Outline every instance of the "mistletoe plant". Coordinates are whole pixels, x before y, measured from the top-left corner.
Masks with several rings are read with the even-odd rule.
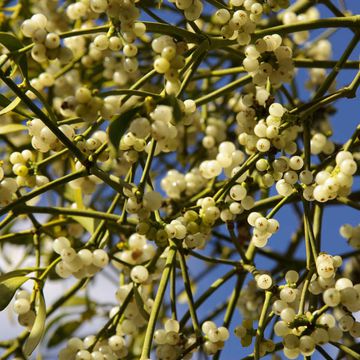
[[[331,122],[337,100],[355,98],[360,82],[359,61],[350,60],[360,39],[360,15],[350,13],[344,1],[278,0],[29,0],[0,1],[0,130],[1,152],[0,183],[0,309],[13,315],[24,330],[11,339],[1,324],[1,359],[54,358],[73,360],[159,359],[169,360],[211,357],[233,359],[288,358],[360,359],[360,323],[355,316],[360,310],[359,262],[360,224],[343,224],[335,235],[338,253],[327,253],[329,239],[322,237],[329,208],[359,210],[360,193],[353,184],[358,178],[360,126],[349,130],[353,134],[344,142],[335,141]],[[278,211],[295,211],[298,221],[287,222],[288,235],[277,232],[282,226]],[[332,56],[333,34],[339,30],[344,33],[341,56]],[[337,85],[344,72],[353,76],[346,86]],[[61,293],[49,294],[49,286],[61,283]],[[340,251],[346,240],[353,251]],[[111,289],[103,284],[105,277],[113,283]],[[23,255],[19,262],[14,260],[14,251]],[[349,129],[348,119],[343,119],[342,127]],[[99,293],[110,302],[98,302]]]

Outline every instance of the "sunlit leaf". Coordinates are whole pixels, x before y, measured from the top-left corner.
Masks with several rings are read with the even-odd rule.
[[[0,311],[5,309],[12,299],[17,289],[29,279],[28,277],[24,276],[25,274],[20,270],[19,270],[0,276]]]
[[[150,317],[149,313],[146,311],[144,302],[139,292],[137,287],[135,285],[134,290],[134,295],[137,306],[141,314],[144,318],[144,319],[148,321]]]
[[[26,130],[28,128],[24,125],[20,124],[8,124],[6,125],[0,126],[0,135],[3,135],[15,132]],[[4,109],[3,108],[0,112],[0,116],[1,115],[3,110],[6,110]]]
[[[94,218],[78,216],[72,216],[72,215],[68,217],[70,217],[80,224],[91,234],[94,232],[95,228],[95,220]]]
[[[86,305],[88,301],[85,297],[75,296],[73,296],[64,303],[63,306],[71,307],[74,306],[79,306]]]
[[[24,46],[21,41],[14,36],[14,35],[4,32],[0,32],[0,44],[4,46],[11,52],[17,51],[18,50],[24,47]],[[20,54],[13,57],[13,58],[18,65],[21,72],[24,77],[27,78],[27,72],[28,72],[26,56],[25,54]]]
[[[62,342],[62,341],[67,340],[72,337],[72,334],[81,326],[82,322],[83,321],[77,320],[72,320],[57,327],[53,333],[48,343],[48,346],[51,347],[55,346]]]
[[[27,338],[23,348],[23,351],[26,356],[30,356],[33,352],[40,342],[43,336],[45,331],[46,311],[46,307],[45,300],[43,296],[42,292],[39,292],[37,297],[38,303],[38,309],[36,313],[36,318],[28,338]]]
[[[6,114],[7,113],[11,111],[17,107],[21,101],[22,100],[18,97],[17,97],[12,101],[7,105],[7,106],[0,110],[0,115]],[[21,130],[23,130],[27,128],[23,125],[19,124],[10,124],[8,125],[7,125],[0,127],[0,134],[1,132],[3,127],[20,126],[23,128]],[[15,130],[15,131],[19,131],[20,130]],[[12,132],[14,132],[13,131],[9,131]]]
[[[133,108],[123,113],[113,120],[109,126],[108,132],[110,141],[113,146],[114,146],[115,150],[118,150],[121,138],[125,133],[133,119],[134,119],[136,115],[142,107],[142,105]]]

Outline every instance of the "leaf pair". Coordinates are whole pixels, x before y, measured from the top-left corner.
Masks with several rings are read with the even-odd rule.
[[[25,276],[29,271],[23,270],[15,270],[0,276],[0,311],[3,311],[9,304],[18,288],[24,284],[29,278]]]
[[[29,335],[24,344],[23,351],[26,356],[29,356],[35,349],[40,342],[43,336],[45,328],[46,312],[46,307],[44,297],[42,291],[38,291],[36,296],[35,301],[38,305],[36,314],[36,318]],[[8,305],[12,299],[16,292],[30,277],[24,276],[31,271],[25,270],[16,270],[0,276],[0,311],[4,310]]]
[[[133,121],[137,114],[142,112],[144,107],[145,101],[139,105],[131,109],[126,111],[120,115],[115,118],[110,124],[108,129],[108,133],[111,144],[112,144],[117,152],[120,142],[122,137],[128,129],[132,121]],[[169,95],[164,98],[157,103],[160,104],[171,106],[173,110],[173,116],[176,122],[180,121],[182,117],[182,113],[177,99],[175,95]]]
[[[24,46],[21,41],[14,36],[14,35],[4,32],[0,32],[0,44],[7,48],[10,52],[15,52],[18,50],[23,48]],[[13,57],[13,58],[15,62],[18,66],[24,78],[27,79],[28,75],[28,69],[27,65],[26,54],[18,54],[14,56]]]

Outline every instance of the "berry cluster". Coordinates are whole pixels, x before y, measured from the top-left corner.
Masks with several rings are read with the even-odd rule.
[[[183,11],[184,13],[185,18],[189,21],[194,21],[198,19],[201,15],[203,10],[203,4],[201,0],[169,0],[169,2],[174,3],[178,9]]]
[[[161,187],[165,192],[168,197],[172,199],[179,199],[184,193],[186,196],[190,196],[199,192],[207,183],[205,178],[201,174],[198,168],[195,168],[190,171],[184,175],[175,169],[169,170],[166,175],[161,181]]]
[[[67,278],[72,275],[79,279],[93,276],[108,264],[109,260],[107,252],[102,249],[95,249],[93,252],[85,248],[78,251],[71,247],[70,241],[65,237],[59,237],[54,240],[53,244],[53,248],[56,253],[60,255],[61,261],[56,264],[55,271],[62,278]]]
[[[32,39],[34,45],[31,51],[31,55],[34,60],[40,63],[50,60],[59,59],[61,63],[66,64],[71,60],[73,55],[70,49],[66,47],[61,47],[61,41],[60,36],[56,33],[46,31],[48,20],[45,15],[38,13],[23,22],[21,28],[23,35]]]
[[[205,128],[204,135],[205,135],[202,140],[202,144],[204,148],[209,150],[212,151],[215,146],[225,140],[227,136],[226,137],[226,132],[227,128],[226,123],[221,119],[219,119],[215,117],[210,117],[207,122],[207,124]]]
[[[184,335],[180,333],[180,325],[178,321],[173,319],[167,319],[164,324],[164,328],[156,330],[154,334],[154,341],[157,346],[156,351],[157,359],[162,360],[174,360],[178,358],[186,348],[190,347],[196,340],[193,336],[187,339]],[[190,353],[181,358],[188,360],[192,357],[191,351]]]
[[[340,229],[340,235],[346,239],[350,245],[356,249],[360,249],[360,223],[356,226],[352,226],[349,224],[344,224]]]
[[[13,178],[9,177],[4,177],[4,171],[2,167],[0,167],[0,207],[3,207],[10,204],[12,200],[14,195],[18,189],[19,185],[18,187],[17,181]]]
[[[243,163],[245,159],[245,154],[241,151],[236,149],[234,144],[230,142],[226,141],[227,142],[221,142],[218,148],[218,152],[215,160],[208,160],[201,162],[199,168],[200,172],[205,179],[211,179],[218,176],[224,168],[225,175],[229,177],[234,173],[234,169]]]
[[[317,20],[320,18],[320,14],[317,8],[311,6],[308,10],[298,15],[295,13],[291,11],[287,10],[283,13],[282,20],[283,24],[288,25],[295,24],[299,22],[306,21]],[[307,41],[310,35],[309,31],[303,30],[305,31],[300,31],[293,34],[292,37],[295,44],[302,44]]]
[[[238,44],[242,46],[250,44],[251,38],[251,34],[253,34],[256,28],[256,24],[260,22],[264,8],[261,2],[250,0],[240,1],[232,1],[232,5],[238,8],[232,13],[226,9],[220,9],[216,11],[213,17],[215,23],[221,25],[220,32],[223,37],[229,39],[236,39]]]
[[[270,237],[279,230],[279,222],[275,219],[268,219],[263,216],[257,212],[251,212],[248,216],[247,220],[250,226],[254,227],[251,240],[253,244],[257,247],[261,248],[266,246]]]
[[[208,355],[212,355],[216,354],[219,350],[223,348],[225,342],[229,337],[229,332],[227,328],[223,326],[217,327],[215,323],[211,321],[205,321],[202,325],[202,330],[205,335],[205,342],[203,346],[204,352]]]
[[[139,265],[145,263],[151,259],[152,259],[155,254],[155,248],[152,244],[148,243],[146,237],[137,233],[133,233],[135,234],[130,235],[128,239],[127,247],[121,251],[114,254],[114,259],[111,264],[120,270],[125,271],[129,268],[124,266],[122,262],[132,265]],[[144,229],[140,229],[140,224],[138,232]],[[123,262],[116,261],[117,259]]]
[[[285,45],[282,45],[283,40],[281,36],[277,34],[270,35],[267,35],[260,39],[256,40],[255,45],[248,45],[245,49],[245,53],[246,57],[243,61],[243,65],[246,71],[252,76],[254,85],[265,85],[268,80],[268,78],[272,86],[279,87],[282,83],[291,81],[294,75],[294,66],[292,60],[292,52],[291,48]]]
[[[35,118],[27,122],[28,127],[29,135],[32,136],[31,144],[34,149],[40,152],[45,153],[51,150],[55,151],[59,151],[63,149],[63,145],[54,133],[38,118]],[[66,137],[72,140],[75,136],[75,132],[73,127],[69,125],[64,124],[59,126],[59,130],[63,132]]]
[[[317,271],[318,275],[314,275],[309,286],[309,290],[312,294],[317,295],[322,294],[322,296],[325,307],[312,312],[308,311],[303,315],[295,311],[300,305],[300,299],[303,289],[296,286],[299,279],[298,273],[292,270],[286,274],[286,285],[280,286],[279,299],[274,301],[272,308],[273,312],[281,318],[275,325],[274,330],[277,336],[283,337],[284,351],[285,356],[290,359],[295,359],[301,354],[305,356],[309,356],[314,352],[317,345],[323,345],[331,341],[339,341],[342,337],[344,332],[349,332],[351,336],[356,338],[360,336],[360,323],[355,321],[352,313],[359,311],[359,285],[355,285],[347,278],[335,278],[336,269],[341,266],[342,260],[339,256],[331,256],[322,252],[316,260]],[[333,314],[326,312],[329,309],[333,309]]]
[[[10,156],[9,160],[12,165],[12,170],[16,177],[16,182],[19,187],[27,186],[28,187],[40,186],[45,184],[50,180],[46,176],[38,175],[33,175],[32,164],[35,159],[33,152],[29,150],[24,150],[21,152],[13,152]]]
[[[286,153],[293,154],[297,151],[297,146],[295,140],[300,130],[298,126],[294,125],[280,132],[280,127],[282,124],[282,118],[287,111],[280,103],[272,103],[268,109],[268,114],[265,119],[258,119],[256,108],[259,104],[263,108],[265,103],[262,97],[267,94],[256,90],[256,93],[251,92],[247,96],[243,96],[239,105],[240,109],[236,116],[238,127],[238,140],[240,144],[245,147],[247,153],[253,153],[257,151],[265,153],[269,151],[272,146],[277,149],[285,150]],[[258,95],[255,99],[259,99],[261,103],[254,101],[254,94]]]
[[[241,325],[237,326],[234,330],[235,335],[240,339],[242,346],[247,347],[251,345],[253,338],[256,334],[256,329],[253,328],[253,321],[249,319],[244,319]],[[266,339],[262,339],[259,345],[259,355],[262,357],[269,353],[274,352],[275,345],[273,341]]]
[[[126,345],[126,340],[121,335],[114,335],[109,338],[98,342],[95,335],[89,335],[82,340],[76,336],[69,339],[65,348],[61,349],[58,356],[59,360],[66,360],[70,359],[75,360],[102,360],[107,359],[112,360],[125,358],[128,353]]]
[[[105,131],[99,130],[92,134],[89,138],[82,140],[81,140],[76,143],[78,147],[84,153],[88,156],[92,155],[97,152],[98,149],[108,142],[108,137]],[[104,162],[108,160],[110,156],[109,153],[109,149],[107,148],[105,149],[99,153],[96,159],[100,161],[100,162]]]
[[[187,44],[183,42],[175,42],[173,38],[169,36],[164,35],[157,38],[152,41],[152,48],[159,56],[154,60],[153,67],[157,73],[164,74],[166,81],[165,90],[168,94],[172,94],[176,95],[180,89],[181,83],[179,79],[179,70],[183,68],[185,64],[185,60],[184,53],[187,49]]]
[[[347,151],[341,151],[336,154],[336,168],[331,167],[327,170],[320,171],[316,174],[315,181],[315,185],[312,187],[313,191],[312,195],[314,199],[320,202],[324,202],[335,199],[338,196],[346,196],[350,193],[353,182],[353,175],[356,173],[357,165],[351,152]]]
[[[248,285],[241,290],[241,295],[237,303],[237,307],[244,318],[248,320],[254,320],[259,317],[261,308],[261,304],[263,301],[262,297],[258,295],[264,291],[260,291],[255,280],[251,280],[246,284]],[[246,335],[244,333],[241,337],[241,338]],[[240,331],[239,335],[242,332]]]
[[[31,303],[31,295],[28,291],[24,290],[18,290],[15,296],[15,300],[13,306],[13,310],[18,316],[18,322],[21,326],[31,329],[34,323],[36,317],[35,313],[32,308]]]

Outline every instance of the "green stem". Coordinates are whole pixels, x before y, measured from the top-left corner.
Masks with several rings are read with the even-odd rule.
[[[232,178],[228,180],[222,188],[214,195],[214,199],[217,202],[223,199],[223,197],[227,194],[231,187],[235,184],[237,179],[247,171],[258,159],[261,155],[260,153],[256,153],[256,154],[251,155],[244,164],[242,164],[237,172]]]
[[[313,226],[314,230],[315,244],[317,252],[320,252],[321,248],[321,235],[322,225],[323,211],[323,207],[319,204],[315,204],[314,209],[314,217]]]
[[[351,28],[355,29],[359,26],[360,22],[360,15],[352,15],[354,16],[342,17],[337,17],[321,19],[317,20],[303,21],[292,24],[284,25],[279,25],[258,30],[253,34],[253,39],[257,39],[262,37],[266,35],[270,35],[275,33],[281,35],[287,34],[324,28]],[[237,40],[217,39],[212,39],[212,48],[220,48],[237,44]]]
[[[94,232],[91,236],[89,240],[87,241],[86,246],[89,246],[95,243],[102,233],[102,232],[106,225],[106,220],[108,219],[103,219],[99,224]],[[115,209],[118,202],[120,198],[120,194],[116,194],[113,199],[111,204],[109,208],[105,214],[106,216],[110,215],[118,217],[117,218],[116,222],[120,221],[121,216],[118,216],[111,213],[115,210]]]
[[[250,75],[246,75],[246,76],[229,83],[226,85],[217,89],[212,92],[201,97],[195,100],[196,105],[199,106],[210,102],[224,95],[229,93],[238,88],[246,84],[251,82],[252,78]]]
[[[344,17],[340,18],[338,17],[328,18],[316,20],[304,21],[292,24],[286,25],[281,25],[260,30],[255,32],[255,37],[258,38],[267,35],[271,34],[276,33],[280,35],[292,33],[317,29],[324,28],[357,28],[360,23],[360,15],[354,15],[352,16]]]
[[[227,225],[227,227],[230,237],[231,240],[239,254],[241,259],[244,263],[248,263],[243,247],[235,233],[234,228],[234,223],[232,222],[228,222]]]
[[[172,265],[171,275],[170,282],[170,303],[172,315],[172,319],[178,320],[177,319],[177,308],[176,289],[176,265],[175,261]]]
[[[314,96],[314,100],[321,97],[326,93],[338,74],[342,68],[344,63],[346,63],[347,60],[358,43],[360,38],[360,34],[355,34],[352,39],[348,46],[346,48],[342,55],[325,80],[321,85]]]
[[[157,143],[155,139],[153,137],[150,144],[150,150],[148,154],[147,158],[142,174],[138,188],[141,192],[144,192],[145,186],[147,182],[148,177],[150,173],[151,165],[155,154],[156,146]]]
[[[302,290],[300,300],[298,313],[299,315],[304,314],[305,310],[305,306],[306,298],[307,293],[310,282],[311,279],[314,273],[314,270],[309,270],[306,276]]]
[[[189,61],[190,67],[186,73],[182,82],[181,85],[180,89],[177,95],[177,97],[181,97],[180,96],[184,91],[191,80],[196,71],[200,65],[208,50],[209,46],[209,42],[205,39],[196,49],[193,53]]]
[[[269,219],[273,218],[276,213],[283,207],[283,205],[289,202],[294,198],[296,197],[296,191],[294,190],[291,194],[282,198],[273,208],[267,215],[266,218]]]
[[[197,308],[205,301],[217,290],[223,285],[233,276],[240,270],[237,269],[233,269],[221,277],[211,284],[209,288],[194,302],[194,307]],[[183,328],[190,317],[191,316],[189,311],[187,311],[184,315],[180,322],[180,327]]]
[[[9,88],[18,96],[37,117],[41,119],[44,123],[57,137],[81,162],[85,162],[85,158],[84,155],[69,138],[66,137],[64,133],[60,130],[54,122],[48,119],[48,118],[36,105],[18,86],[18,85],[5,75],[5,74],[0,68],[0,77]]]
[[[311,214],[309,204],[304,200],[303,199],[304,219],[304,223],[305,237],[309,243],[309,247],[311,251],[312,256],[312,260],[311,263],[313,263],[316,261],[318,254],[314,235],[313,226],[312,222],[310,221],[311,217]]]
[[[185,249],[184,252],[185,250],[188,254],[193,256],[204,261],[215,264],[221,264],[233,266],[238,266],[239,264],[238,262],[225,259],[222,259],[211,257],[206,256],[198,253],[193,250],[189,249]]]
[[[155,299],[150,315],[150,318],[148,322],[144,340],[141,355],[139,360],[147,360],[150,356],[151,346],[156,324],[159,314],[165,292],[169,278],[173,261],[176,254],[176,247],[173,243],[170,248],[167,257],[166,263],[162,273]]]
[[[357,352],[353,350],[347,346],[346,345],[331,341],[330,344],[331,344],[336,347],[344,353],[350,356],[350,358],[357,360],[360,360],[360,354]]]
[[[183,253],[181,249],[179,251],[179,258],[182,275],[182,279],[183,277],[185,291],[187,295],[188,300],[188,304],[191,317],[193,326],[195,333],[198,338],[201,337],[201,329],[199,324],[195,306],[192,292],[191,287],[191,283],[190,278],[188,273],[186,261]]]
[[[303,127],[303,133],[304,153],[304,162],[305,168],[306,170],[310,170],[311,160],[311,153],[310,144],[311,136],[310,132],[311,126],[310,128],[311,123],[309,120],[308,122],[304,122]]]
[[[35,197],[44,193],[61,185],[67,184],[68,182],[76,179],[86,175],[86,170],[79,170],[79,171],[69,174],[57,179],[50,182],[30,192],[23,195],[22,197],[15,200],[11,203],[0,210],[0,216],[10,211],[19,205],[24,203],[29,200],[33,199]]]
[[[15,214],[28,213],[35,213],[50,214],[63,215],[84,217],[101,219],[109,221],[116,222],[120,219],[120,216],[104,212],[91,210],[87,210],[76,209],[61,207],[49,207],[20,205],[13,209]]]
[[[269,308],[272,295],[272,292],[266,290],[265,294],[265,298],[260,316],[256,333],[254,352],[254,358],[255,360],[259,360],[260,356],[259,352],[260,350],[260,344],[263,338],[265,326],[266,324],[266,317],[268,309]]]
[[[127,95],[145,97],[149,96],[155,98],[160,99],[163,97],[159,94],[141,90],[129,89],[113,89],[115,90],[111,90],[98,93],[97,96],[101,97],[101,98],[113,95]]]

